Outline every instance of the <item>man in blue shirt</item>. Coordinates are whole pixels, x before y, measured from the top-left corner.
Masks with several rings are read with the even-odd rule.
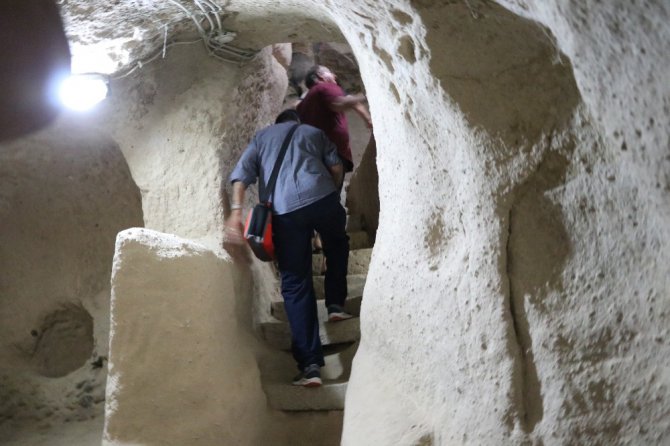
[[[349,247],[348,238],[345,230],[346,214],[340,202],[336,184],[340,184],[344,171],[335,146],[321,130],[308,125],[299,125],[294,133],[280,168],[271,202],[273,210],[273,237],[278,265],[281,275],[281,287],[292,336],[292,353],[301,372],[292,384],[310,387],[321,386],[320,369],[324,364],[323,354],[319,336],[316,301],[312,280],[312,257],[311,238],[315,230],[321,234],[324,253],[328,260],[325,282],[326,304],[330,322],[351,318],[343,309],[347,293],[347,275]],[[246,188],[260,178],[260,189],[264,189],[273,168],[283,141],[290,129],[299,122],[297,112],[288,109],[278,116],[275,124],[258,132],[243,153],[230,177],[233,187],[231,213],[225,224],[227,244],[244,245],[242,211]]]

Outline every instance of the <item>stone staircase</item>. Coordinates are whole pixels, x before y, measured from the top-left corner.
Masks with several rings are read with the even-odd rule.
[[[332,323],[327,322],[323,285],[324,277],[321,273],[322,254],[313,254],[313,276],[318,311],[320,336],[324,351],[326,365],[321,369],[323,384],[320,388],[305,388],[291,385],[291,379],[297,372],[290,350],[290,332],[283,301],[275,300],[271,302],[272,321],[262,323],[260,329],[261,335],[274,350],[272,355],[263,359],[260,364],[263,387],[271,407],[284,411],[341,411],[344,407],[344,401],[353,358],[356,352],[360,335],[359,317],[340,322]],[[346,311],[354,315],[359,316],[363,292],[372,250],[368,235],[364,230],[349,230],[350,246],[348,277],[348,296],[345,306]]]

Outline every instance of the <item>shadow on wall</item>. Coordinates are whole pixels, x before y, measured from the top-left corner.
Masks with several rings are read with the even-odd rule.
[[[347,188],[347,196],[346,201],[347,209],[350,215],[357,215],[361,217],[363,229],[367,232],[372,244],[374,244],[379,223],[380,201],[379,202],[378,183],[379,182],[376,161],[376,156],[377,152],[375,139],[371,138],[369,143],[365,150],[360,163],[354,172]]]
[[[525,183],[518,188],[515,201],[509,213],[509,236],[507,242],[507,271],[510,289],[510,309],[521,357],[519,384],[523,405],[523,426],[528,431],[532,431],[535,426],[543,417],[543,408],[541,386],[534,359],[533,344],[528,317],[529,310],[547,316],[550,312],[543,300],[554,290],[562,291],[562,273],[566,263],[571,254],[571,244],[560,207],[547,196],[551,191],[564,183],[569,161],[564,155],[554,152],[548,152],[538,168]]]
[[[564,183],[567,169],[569,165],[568,159],[563,155],[555,152],[549,152],[538,168],[525,183],[518,188],[515,202],[510,212],[510,236],[508,242],[508,271],[510,275],[513,294],[522,296],[527,294],[531,296],[531,301],[543,314],[549,311],[538,297],[538,291],[545,287],[556,289],[562,288],[561,275],[564,266],[571,252],[569,235],[564,225],[561,208],[547,196],[551,191]]]
[[[554,46],[549,33],[536,23],[522,18],[493,3],[475,0],[468,2],[428,2],[416,0],[412,2],[427,27],[426,41],[431,51],[430,67],[433,75],[439,80],[446,94],[456,102],[472,126],[484,129],[491,137],[500,138],[506,146],[530,146],[545,132],[550,131],[556,122],[562,123],[569,117],[579,99],[570,64]],[[410,38],[400,50],[410,57],[419,57],[413,42]]]

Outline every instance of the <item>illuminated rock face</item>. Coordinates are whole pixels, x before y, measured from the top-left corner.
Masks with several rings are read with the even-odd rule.
[[[226,26],[239,32],[235,44],[249,49],[286,41],[347,40],[356,56],[373,115],[380,202],[379,225],[361,312],[362,337],[347,394],[342,441],[344,445],[553,443],[660,444],[669,442],[668,312],[670,281],[670,152],[669,13],[661,1],[651,5],[518,0],[481,1],[302,1],[272,2],[236,0],[227,2]],[[218,195],[237,155],[254,130],[268,123],[281,104],[280,91],[287,86],[282,67],[265,52],[256,64],[242,68],[212,62],[205,54],[173,47],[156,68],[116,81],[124,99],[114,99],[96,120],[117,142],[142,193],[146,226],[213,245],[221,241],[220,222],[228,203]],[[169,3],[77,2],[63,4],[68,33],[78,45],[115,46],[112,64],[123,68],[161,48],[164,31],[144,18],[170,21],[179,11]],[[187,19],[169,27],[169,36],[190,27]]]
[[[380,223],[361,316],[362,342],[354,363],[345,412],[343,444],[406,444],[496,444],[520,441],[634,444],[668,442],[668,349],[667,338],[668,270],[668,134],[666,129],[668,87],[659,74],[668,70],[667,46],[649,49],[646,27],[667,36],[667,11],[624,8],[562,9],[554,5],[516,3],[508,6],[547,27],[549,31],[491,4],[417,1],[392,13],[392,23],[376,22],[374,35],[361,34],[351,42],[359,61],[375,119],[381,208]]]

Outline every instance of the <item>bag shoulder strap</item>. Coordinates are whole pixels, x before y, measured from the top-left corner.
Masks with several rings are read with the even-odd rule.
[[[275,185],[281,165],[285,156],[288,146],[290,143],[293,135],[299,124],[295,124],[289,131],[286,136],[284,140],[282,145],[265,189],[265,192],[267,199],[261,199],[261,202],[269,205],[268,200],[273,194]]]

